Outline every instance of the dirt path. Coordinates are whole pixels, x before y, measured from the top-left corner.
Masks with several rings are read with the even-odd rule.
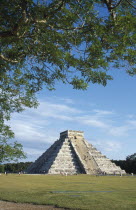
[[[4,201],[0,201],[0,210],[55,210],[53,209],[60,210],[64,210],[64,208],[56,208],[52,206],[40,205],[26,204],[25,202],[24,204],[18,203],[8,202]]]

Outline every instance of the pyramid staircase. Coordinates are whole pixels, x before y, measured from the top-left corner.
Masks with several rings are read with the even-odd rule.
[[[83,132],[79,131],[76,131],[68,130],[61,133],[60,134],[60,139],[58,140],[45,152],[32,164],[31,164],[27,170],[27,173],[35,174],[39,173],[56,174],[82,174],[80,173],[87,174],[103,174],[101,173],[108,174],[125,174],[125,171],[120,168],[113,163],[107,158],[103,155],[95,148],[84,139]]]

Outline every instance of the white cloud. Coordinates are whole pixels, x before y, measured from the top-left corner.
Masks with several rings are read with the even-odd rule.
[[[127,136],[129,135],[131,131],[136,129],[136,120],[128,120],[123,122],[122,121],[123,125],[121,126],[112,126],[112,124],[110,130],[109,128],[109,133],[114,136]]]
[[[86,136],[86,132],[89,129],[93,129],[93,134],[89,137],[95,137],[99,132],[99,136],[101,136],[101,140],[92,143],[97,146],[99,150],[108,153],[112,153],[116,152],[120,150],[120,145],[121,145],[120,141],[124,141],[124,138],[118,142],[114,140],[115,136],[117,138],[125,137],[130,135],[132,130],[135,130],[136,126],[136,122],[135,118],[131,119],[127,116],[121,116],[114,112],[109,110],[94,109],[90,112],[90,108],[84,110],[80,108],[77,108],[76,104],[68,103],[67,100],[63,100],[64,104],[60,104],[60,100],[55,100],[54,102],[49,100],[48,102],[42,101],[37,109],[28,109],[22,113],[18,113],[14,114],[10,124],[13,131],[15,132],[16,138],[19,141],[23,144],[25,148],[29,147],[34,149],[32,150],[27,149],[28,153],[31,151],[36,154],[39,150],[39,156],[41,153],[41,148],[39,149],[39,143],[40,145],[44,144],[43,150],[45,151],[46,145],[50,146],[49,145],[59,138],[59,132],[63,131],[63,129],[79,129],[84,131]],[[105,137],[111,139],[106,141],[105,142]],[[95,138],[98,139],[99,137]]]
[[[39,149],[28,148],[24,147],[25,152],[26,150],[27,155],[31,156],[34,155],[38,156],[42,155],[42,151]]]
[[[38,116],[50,117],[55,118],[66,120],[72,120],[72,116],[71,118],[70,115],[74,115],[77,114],[82,113],[82,111],[77,109],[64,104],[63,105],[61,104],[53,103],[45,102],[41,102],[39,107],[38,108],[35,112]]]
[[[113,136],[125,136],[129,134],[128,132],[130,129],[128,125],[124,125],[126,126],[121,126],[115,127],[117,126],[111,126],[108,132],[110,133],[108,134],[111,134]]]
[[[101,151],[103,151],[105,153],[109,152],[112,153],[117,153],[121,150],[122,146],[123,145],[119,142],[114,141],[110,140],[97,140],[92,142],[96,147],[97,148]]]
[[[113,111],[109,111],[105,110],[94,109],[93,112],[95,112],[97,115],[102,116],[107,115],[111,115],[115,113]]]
[[[33,142],[33,143],[40,142],[44,142],[49,143],[54,142],[55,139],[56,141],[56,136],[54,132],[53,131],[51,136],[49,130],[48,125],[49,127],[51,122],[50,122],[39,117],[37,119],[37,115],[35,115],[35,113],[29,115],[29,112],[26,112],[27,114],[27,121],[26,119],[26,115],[24,114],[25,112],[19,114],[17,114],[13,117],[10,123],[10,125],[12,129],[15,133],[15,136],[17,140]],[[50,131],[52,130],[50,127]]]
[[[119,142],[107,141],[105,147],[105,151],[112,152],[118,152],[121,148],[121,143]]]
[[[52,130],[52,124],[56,123],[57,121],[54,122],[54,119],[59,121],[57,122],[59,123],[65,121],[65,124],[69,122],[71,123],[71,129],[74,123],[79,124],[84,126],[97,128],[100,129],[107,134],[111,135],[112,136],[124,136],[129,135],[129,133],[130,129],[134,129],[135,126],[136,128],[136,121],[134,120],[130,120],[126,122],[120,122],[124,124],[119,126],[115,125],[119,122],[116,121],[115,114],[113,111],[101,110],[96,109],[92,110],[92,114],[90,114],[90,111],[84,110],[80,110],[70,105],[47,102],[42,101],[37,109],[28,109],[24,112],[19,114],[15,114],[12,119],[11,122],[11,126],[12,128],[15,132],[17,138],[20,139],[26,139],[29,141],[37,141],[35,140],[41,141],[52,142],[52,139],[49,138],[50,134],[48,136],[47,133],[50,133],[49,130]],[[51,136],[55,136],[56,132],[52,132]],[[112,119],[114,113],[114,122]]]
[[[130,126],[133,126],[130,128],[134,127],[132,128],[136,128],[136,120],[129,120],[127,121]]]
[[[67,104],[75,104],[75,101],[73,99],[65,97],[61,97],[54,96],[50,97],[46,97],[46,101],[53,103],[56,102],[60,104],[64,104],[62,103]],[[41,101],[45,102],[42,98],[40,101],[43,102]]]
[[[101,128],[106,128],[109,126],[101,120],[97,118],[92,115],[93,116],[89,115],[91,116],[86,115],[85,116],[79,117],[76,118],[76,120],[82,124],[84,124],[90,126]]]
[[[74,100],[73,100],[69,98],[61,98],[62,101],[67,104],[75,104]]]

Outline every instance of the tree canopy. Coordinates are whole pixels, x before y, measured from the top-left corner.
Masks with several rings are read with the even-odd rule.
[[[113,162],[117,165],[121,167],[121,169],[125,170],[127,174],[128,173],[131,174],[132,173],[136,174],[136,153],[135,153],[131,155],[128,155],[126,158],[126,160],[113,160]]]
[[[128,156],[126,158],[127,161],[136,161],[136,153],[133,154]]]
[[[108,74],[108,70],[113,67],[118,69],[122,68],[128,72],[132,76],[136,74],[136,20],[136,10],[134,0],[96,0],[47,0],[1,0],[0,12],[2,14],[0,18],[1,22],[0,31],[1,45],[0,64],[1,68],[0,75],[0,116],[1,120],[0,124],[1,142],[6,135],[7,139],[12,137],[10,127],[5,125],[5,120],[10,120],[10,114],[14,112],[20,112],[26,107],[37,107],[37,101],[35,97],[35,93],[41,90],[44,86],[50,90],[54,89],[57,80],[70,84],[76,89],[86,89],[89,83],[97,83],[105,86],[112,77]]]
[[[22,147],[23,149],[22,145],[17,142],[9,143],[6,138],[6,141],[5,142],[2,138],[2,140],[0,146],[0,163],[1,163],[5,161],[7,162],[8,161],[17,161],[17,160],[22,158],[26,158],[25,152],[24,154]]]

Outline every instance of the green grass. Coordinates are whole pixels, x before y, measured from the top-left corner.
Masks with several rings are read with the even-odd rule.
[[[124,177],[112,176],[98,177],[87,175],[68,176],[50,175],[14,175],[9,174],[7,175],[0,175],[0,200],[12,201],[15,202],[26,203],[41,204],[54,205],[58,207],[63,207],[75,209],[103,210],[107,210],[136,209],[136,177]]]

